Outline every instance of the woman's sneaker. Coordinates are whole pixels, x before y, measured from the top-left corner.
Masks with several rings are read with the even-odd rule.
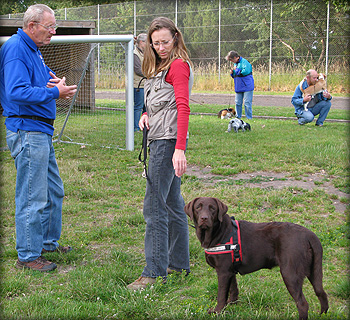
[[[21,269],[30,269],[36,271],[47,272],[52,271],[57,268],[57,265],[54,263],[47,260],[41,256],[40,257],[33,261],[27,262],[23,262],[18,259],[16,264],[16,268]]]
[[[136,291],[137,290],[146,289],[147,287],[148,286],[153,284],[156,282],[156,278],[146,277],[142,277],[142,276],[140,277],[132,283],[127,286],[128,289]]]

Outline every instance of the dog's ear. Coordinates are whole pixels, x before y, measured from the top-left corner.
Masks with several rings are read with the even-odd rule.
[[[218,199],[216,198],[214,198],[217,203],[218,207],[218,219],[221,223],[223,219],[223,216],[227,213],[228,209],[227,205],[226,205]]]
[[[194,199],[186,205],[185,205],[184,209],[185,213],[189,216],[192,221],[194,221],[193,217],[194,209],[193,211],[194,204],[198,198],[198,197]]]

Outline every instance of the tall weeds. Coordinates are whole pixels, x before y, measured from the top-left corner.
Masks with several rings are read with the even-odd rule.
[[[255,82],[255,91],[290,92],[294,92],[295,88],[304,77],[307,69],[312,68],[312,66],[303,68],[299,66],[293,66],[283,62],[277,62],[272,64],[271,69],[271,83],[269,83],[269,69],[267,65],[261,65],[253,66],[253,74]],[[230,70],[231,66],[226,63],[221,68],[220,75],[216,63],[200,64],[194,67],[194,80],[193,91],[207,91],[232,92],[234,85],[233,80],[230,75]],[[348,62],[344,60],[339,61],[334,61],[329,65],[327,81],[328,89],[331,93],[335,93],[350,94],[350,85],[348,73],[349,69]],[[101,69],[100,74],[95,75],[97,89],[125,89],[125,71],[114,68],[105,67]],[[323,74],[326,70],[317,70]]]

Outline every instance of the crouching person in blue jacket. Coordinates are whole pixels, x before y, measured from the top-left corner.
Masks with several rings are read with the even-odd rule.
[[[254,85],[254,81],[252,73],[252,65],[245,59],[241,57],[238,53],[234,51],[230,51],[226,57],[226,60],[234,63],[233,67],[231,70],[230,74],[234,81],[235,90],[236,94],[235,99],[237,119],[242,117],[242,105],[244,99],[245,115],[247,119],[252,119],[252,105]]]
[[[320,92],[313,96],[309,94],[304,94],[304,90],[310,86],[314,86],[318,80],[318,75],[317,71],[311,69],[307,71],[306,76],[300,83],[296,88],[293,96],[291,102],[295,108],[295,113],[298,119],[298,123],[301,125],[312,122],[315,116],[319,115],[319,116],[316,122],[316,126],[322,126],[326,118],[331,107],[331,101],[332,97],[330,93],[327,91]],[[307,103],[307,111],[304,106]]]

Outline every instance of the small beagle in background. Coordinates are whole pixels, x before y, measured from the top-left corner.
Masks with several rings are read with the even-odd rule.
[[[225,108],[227,109],[223,109],[219,111],[218,116],[219,118],[224,119],[228,119],[234,117],[236,114],[235,110],[232,108]]]

